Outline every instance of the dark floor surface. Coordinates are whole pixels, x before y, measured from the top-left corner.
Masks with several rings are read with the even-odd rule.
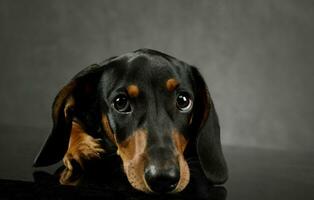
[[[217,199],[240,200],[248,199],[255,200],[276,200],[281,199],[285,200],[300,199],[314,199],[314,152],[308,152],[272,150],[226,146],[224,146],[224,151],[228,164],[230,177],[225,185],[217,187],[208,188],[208,196],[204,199]],[[102,185],[88,185],[80,187],[64,186],[59,186],[51,174],[61,165],[56,165],[48,168],[32,169],[32,162],[36,154],[47,134],[46,130],[24,127],[18,127],[0,126],[0,199],[99,199],[195,199],[193,194],[159,196],[153,195],[147,195],[133,191],[125,191],[117,184],[104,186]]]

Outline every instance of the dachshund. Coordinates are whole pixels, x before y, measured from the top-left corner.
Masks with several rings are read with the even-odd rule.
[[[192,173],[190,160],[198,162],[202,171],[202,175],[211,185],[222,184],[228,179],[227,166],[223,155],[220,138],[220,128],[218,118],[209,92],[206,83],[197,68],[164,53],[149,49],[140,49],[133,52],[110,58],[99,64],[92,65],[82,70],[66,85],[62,88],[55,98],[52,108],[53,129],[34,161],[34,166],[39,167],[51,165],[63,160],[64,165],[69,172],[78,167],[84,170],[88,161],[97,160],[113,153],[120,158],[120,165],[131,186],[137,190],[147,193],[177,193],[183,191],[190,182]]]

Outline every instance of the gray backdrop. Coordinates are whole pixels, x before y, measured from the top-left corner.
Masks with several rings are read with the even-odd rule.
[[[165,52],[199,67],[205,78],[211,91],[221,121],[223,144],[251,146],[266,148],[312,150],[314,122],[314,95],[313,91],[314,77],[314,1],[286,0],[248,0],[228,1],[224,0],[184,1],[180,0],[170,1],[132,1],[41,1],[1,1],[0,8],[0,125],[4,127],[33,127],[41,130],[41,138],[45,138],[51,128],[50,109],[55,94],[74,74],[87,65],[101,61],[106,58],[144,47],[151,48]],[[23,135],[28,138],[37,138],[37,135]]]

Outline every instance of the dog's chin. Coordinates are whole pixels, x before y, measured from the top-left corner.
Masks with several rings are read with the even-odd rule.
[[[155,193],[149,186],[146,181],[144,177],[144,165],[140,163],[143,163],[141,159],[145,159],[142,157],[138,157],[138,158],[124,163],[124,170],[128,179],[129,182],[132,186],[134,188],[145,193]],[[184,156],[179,156],[180,175],[180,179],[175,189],[169,193],[175,194],[173,193],[178,193],[184,190],[188,184],[190,179],[190,171],[187,163],[183,157]]]

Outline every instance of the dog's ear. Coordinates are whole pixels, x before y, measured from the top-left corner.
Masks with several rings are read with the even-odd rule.
[[[72,125],[72,121],[79,117],[80,126],[87,124],[85,123],[94,119],[90,119],[94,117],[90,113],[91,107],[96,106],[95,104],[97,96],[97,87],[101,76],[109,61],[101,64],[102,65],[94,64],[84,69],[80,72],[66,85],[62,88],[55,98],[52,108],[53,130],[42,147],[34,162],[34,167],[48,166],[61,160],[67,151]]]
[[[196,140],[196,151],[201,164],[203,170],[207,178],[211,183],[215,184],[219,184],[223,183],[227,180],[228,176],[227,166],[223,155],[220,138],[220,128],[218,118],[214,106],[213,102],[211,98],[205,82],[203,78],[199,72],[196,67],[191,67],[192,79],[195,97],[195,102],[193,110],[192,128],[198,132]]]

